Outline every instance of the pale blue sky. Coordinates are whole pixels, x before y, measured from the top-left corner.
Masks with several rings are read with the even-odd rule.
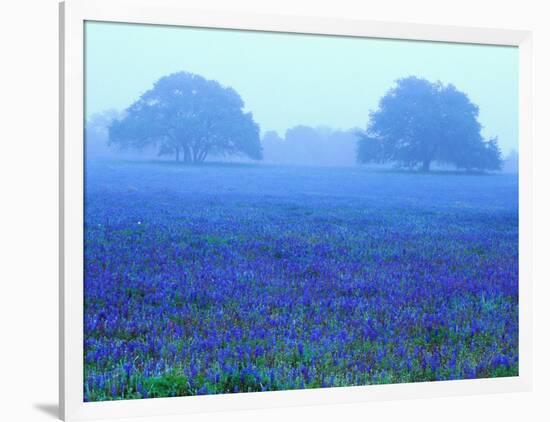
[[[85,100],[87,116],[108,109],[125,109],[161,77],[181,70],[199,74],[232,87],[241,95],[247,109],[252,112],[262,131],[276,130],[282,135],[289,128],[298,124],[315,126],[324,125],[336,128],[367,127],[369,110],[375,109],[379,100],[398,78],[413,75],[452,84],[466,93],[480,108],[480,119],[485,137],[498,136],[501,147],[505,155],[511,148],[517,149],[518,135],[518,49],[513,47],[481,46],[473,45],[255,32],[96,22],[86,22],[85,60],[86,82]]]

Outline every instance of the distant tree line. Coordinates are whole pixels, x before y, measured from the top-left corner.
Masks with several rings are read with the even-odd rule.
[[[262,145],[264,153],[264,160],[269,163],[279,164],[302,165],[335,166],[351,166],[356,165],[355,154],[357,139],[357,129],[346,130],[334,129],[327,127],[313,127],[302,125],[297,125],[287,130],[282,138],[276,131],[267,131],[262,138]]]
[[[429,171],[435,163],[467,170],[492,171],[502,169],[503,161],[496,137],[485,141],[481,134],[481,125],[478,120],[479,109],[468,97],[453,86],[414,77],[400,79],[380,100],[377,109],[370,112],[367,130],[345,130],[299,125],[288,129],[282,138],[277,132],[267,131],[260,141],[260,130],[251,113],[244,110],[244,103],[237,92],[216,82],[191,73],[179,72],[161,78],[123,113],[109,112],[87,123],[86,138],[107,137],[109,145],[125,150],[152,151],[161,156],[171,156],[177,161],[188,163],[202,163],[209,157],[240,156],[255,160],[265,159],[269,163],[321,165],[385,164]]]

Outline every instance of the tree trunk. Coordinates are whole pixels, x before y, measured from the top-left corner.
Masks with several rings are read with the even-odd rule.
[[[187,165],[188,164],[191,162],[191,157],[190,150],[188,146],[185,146],[184,149],[184,161]]]
[[[175,158],[176,162],[179,162],[179,148],[176,148],[175,153]]]
[[[199,160],[200,162],[204,162],[206,158],[208,153],[207,149],[205,149],[201,151],[199,155]]]
[[[423,162],[422,167],[422,171],[425,172],[429,172],[430,170],[431,160],[429,159],[425,159]]]

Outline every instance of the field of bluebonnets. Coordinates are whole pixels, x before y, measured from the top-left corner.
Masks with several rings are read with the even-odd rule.
[[[91,401],[241,392],[507,376],[518,375],[518,191],[516,175],[417,174],[370,172],[360,168],[309,168],[256,165],[208,165],[189,167],[166,163],[111,163],[87,163],[85,210],[85,347],[84,400]]]

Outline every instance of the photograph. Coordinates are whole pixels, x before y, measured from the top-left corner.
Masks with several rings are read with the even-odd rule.
[[[84,137],[83,402],[89,402],[494,378],[519,377],[519,48],[511,46],[95,21],[84,23]]]

